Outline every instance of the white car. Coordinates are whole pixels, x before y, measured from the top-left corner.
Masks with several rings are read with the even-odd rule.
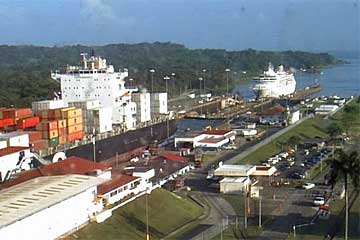
[[[325,200],[324,197],[318,196],[314,198],[313,204],[316,206],[320,206],[325,204]]]
[[[310,189],[314,188],[315,186],[315,184],[313,183],[305,183],[302,187],[305,189],[309,190]]]

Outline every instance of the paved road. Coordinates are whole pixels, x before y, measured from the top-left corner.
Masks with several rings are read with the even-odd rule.
[[[294,124],[287,126],[289,127],[284,128],[270,136],[265,139],[257,144],[243,151],[239,154],[225,161],[228,164],[232,164],[237,163],[240,159],[244,159],[247,156],[261,147],[267,144],[283,134],[287,132],[305,121],[315,116],[311,114],[307,116],[299,120],[299,121]]]

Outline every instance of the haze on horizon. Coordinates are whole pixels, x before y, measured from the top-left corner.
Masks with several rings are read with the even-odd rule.
[[[183,44],[190,48],[204,48],[241,49],[254,48],[254,49],[323,51],[332,50],[359,50],[359,35],[360,9],[358,0],[210,0],[80,0],[0,0],[0,29],[1,33],[0,44],[19,45],[29,44],[46,46],[83,44],[88,45],[102,45],[112,43],[171,42]]]

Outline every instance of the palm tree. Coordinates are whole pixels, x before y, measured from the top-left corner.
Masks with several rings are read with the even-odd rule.
[[[349,208],[348,203],[348,184],[350,179],[356,189],[359,185],[360,160],[358,151],[353,151],[346,153],[341,149],[336,151],[335,158],[330,161],[330,166],[331,166],[329,182],[331,185],[332,190],[336,183],[340,180],[344,180],[345,196],[345,240],[349,239],[348,238],[348,212]]]

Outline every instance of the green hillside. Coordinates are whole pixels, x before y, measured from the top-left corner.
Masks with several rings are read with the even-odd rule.
[[[50,70],[62,69],[68,64],[74,65],[79,63],[80,53],[85,52],[90,54],[94,49],[95,54],[106,58],[114,65],[115,69],[128,68],[130,76],[135,80],[134,84],[149,87],[150,83],[149,69],[156,69],[154,76],[156,90],[164,89],[164,82],[163,77],[172,73],[176,73],[176,77],[169,82],[169,90],[173,95],[178,94],[180,90],[195,89],[199,88],[199,77],[205,77],[207,88],[215,93],[223,93],[226,87],[224,83],[226,78],[225,69],[229,67],[232,71],[229,76],[231,85],[249,79],[264,69],[270,60],[275,66],[281,63],[286,67],[305,68],[309,69],[313,66],[318,69],[338,62],[334,57],[326,53],[316,54],[297,51],[274,52],[266,51],[258,51],[251,49],[240,51],[227,51],[223,49],[189,49],[179,44],[154,42],[156,43],[122,44],[113,44],[102,46],[84,46],[80,45],[57,47],[20,46],[10,46],[4,45],[0,46],[0,106],[14,105],[19,106],[29,106],[31,101],[53,97],[53,92],[59,89],[59,84],[50,79]],[[208,69],[204,74],[203,69]],[[248,72],[243,75],[243,71]]]
[[[139,239],[145,239],[146,226],[145,203],[145,198],[144,196],[114,211],[111,218],[102,223],[92,223],[79,231],[71,235],[71,239],[110,239],[123,239],[125,240],[130,239],[134,240]],[[202,213],[203,209],[191,200],[178,197],[178,196],[162,189],[156,189],[149,196],[149,226],[151,239],[159,239],[182,225],[199,217]]]

